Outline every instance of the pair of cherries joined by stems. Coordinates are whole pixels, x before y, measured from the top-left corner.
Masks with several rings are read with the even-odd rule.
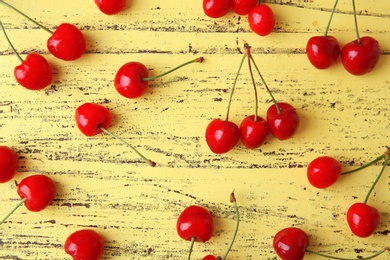
[[[50,33],[51,35],[47,41],[47,47],[50,53],[61,60],[70,61],[80,58],[84,53],[86,49],[86,41],[81,31],[75,26],[73,24],[67,23],[60,24],[54,32],[50,30],[34,20],[13,6],[1,0],[0,3],[17,12],[24,17],[31,21],[39,27]],[[12,49],[19,59],[21,63],[21,65],[16,66],[14,70],[14,75],[19,84],[28,89],[33,90],[41,90],[51,84],[52,80],[52,70],[47,60],[40,54],[34,52],[27,55],[26,59],[24,60],[17,51],[11,42],[7,34],[3,25],[0,20],[0,25],[8,42]]]
[[[365,74],[373,70],[380,57],[380,49],[378,41],[373,38],[368,36],[362,37],[359,36],[359,32],[356,15],[355,1],[352,0],[356,34],[357,39],[346,44],[341,50],[338,42],[335,37],[328,35],[328,32],[333,15],[338,2],[338,0],[336,0],[327,26],[324,35],[311,37],[308,41],[306,47],[306,51],[308,58],[312,65],[318,69],[324,69],[328,68],[338,60],[341,54],[341,61],[345,69],[350,73],[357,76]]]
[[[208,17],[213,18],[219,18],[224,16],[229,13],[231,9],[238,15],[247,15],[249,25],[252,31],[261,36],[266,36],[270,34],[273,30],[275,25],[275,16],[271,8],[267,5],[262,3],[264,1],[254,0],[203,0],[203,8],[204,12]]]
[[[188,255],[187,259],[190,260],[191,258],[192,250],[195,242],[206,242],[212,238],[214,230],[214,221],[212,216],[208,210],[203,207],[196,205],[191,205],[183,210],[177,219],[176,228],[178,234],[182,239],[187,241],[191,241]],[[233,203],[236,215],[236,225],[234,233],[231,241],[225,254],[223,258],[212,255],[208,255],[202,258],[202,260],[225,260],[233,245],[238,231],[240,218],[239,216],[239,212],[234,192],[230,193],[230,202]]]
[[[365,238],[373,234],[379,225],[380,221],[380,216],[377,209],[367,204],[370,195],[383,173],[385,168],[389,162],[390,156],[390,148],[388,148],[384,153],[373,160],[353,170],[342,172],[342,168],[339,162],[331,156],[321,156],[315,159],[308,165],[307,172],[307,177],[312,186],[319,188],[327,188],[336,182],[340,175],[344,175],[359,171],[369,166],[382,159],[384,159],[383,165],[381,170],[368,192],[363,203],[361,202],[354,203],[347,211],[347,223],[353,234],[359,237]]]
[[[251,54],[249,45],[246,42],[244,45],[245,53],[242,59],[232,87],[228,104],[226,119],[224,120],[218,118],[211,121],[206,128],[206,141],[211,151],[217,154],[222,154],[228,152],[236,146],[240,139],[245,146],[250,149],[254,149],[260,147],[266,140],[270,133],[277,138],[281,140],[287,139],[293,136],[299,124],[299,117],[294,107],[288,103],[282,102],[277,102],[261,74]],[[229,121],[229,115],[232,98],[237,80],[243,63],[245,59],[248,59],[248,64],[254,90],[255,102],[255,114],[245,117],[239,127],[233,122]],[[253,64],[259,75],[261,80],[272,99],[273,103],[267,110],[266,120],[258,115],[258,99],[256,83],[253,76],[251,64]]]

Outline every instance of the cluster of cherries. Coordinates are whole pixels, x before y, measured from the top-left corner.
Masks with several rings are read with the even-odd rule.
[[[245,146],[250,149],[254,149],[260,147],[266,140],[270,133],[280,140],[285,140],[293,136],[299,124],[299,118],[295,108],[290,104],[283,102],[277,102],[274,97],[261,74],[251,54],[249,44],[245,43],[244,46],[245,53],[242,59],[232,87],[225,121],[219,118],[212,120],[207,126],[205,135],[207,143],[211,151],[217,154],[222,154],[228,152],[236,146],[240,139]],[[243,63],[247,58],[250,73],[254,89],[255,103],[255,113],[243,119],[239,127],[233,122],[229,121],[229,115],[232,98],[237,80]],[[273,104],[267,109],[266,120],[258,115],[258,104],[257,89],[252,70],[252,63],[258,73],[263,84],[273,100]]]
[[[219,18],[224,16],[232,10],[238,15],[242,16],[247,14],[249,25],[252,31],[261,36],[265,36],[270,34],[273,30],[275,25],[275,16],[271,8],[267,5],[258,0],[203,0],[203,8],[204,12],[208,17],[215,18]]]
[[[357,24],[356,11],[354,0],[352,2],[355,23],[355,27],[357,39],[348,43],[341,49],[337,39],[333,36],[328,35],[328,32],[333,15],[339,0],[336,0],[329,19],[325,32],[323,36],[314,36],[309,39],[306,46],[306,51],[308,58],[312,65],[318,69],[326,69],[333,65],[339,58],[341,55],[341,61],[345,69],[350,73],[357,76],[365,74],[373,70],[380,57],[380,49],[378,41],[371,37],[370,36],[360,37]]]

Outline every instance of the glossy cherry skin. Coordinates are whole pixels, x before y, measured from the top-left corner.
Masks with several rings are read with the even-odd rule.
[[[250,27],[252,31],[261,36],[266,36],[270,34],[273,30],[275,25],[275,17],[273,12],[271,8],[267,5],[263,4],[259,4],[252,8],[248,15],[248,19]]]
[[[107,15],[112,15],[120,13],[125,7],[126,5],[126,0],[95,0],[95,4],[96,4],[100,11]]]
[[[206,129],[206,141],[211,151],[217,154],[222,154],[227,152],[234,148],[237,144],[240,139],[241,133],[240,135],[240,130],[238,126],[232,122],[224,120],[218,119],[213,119],[208,125]]]
[[[179,217],[178,216],[176,227],[178,235],[183,239],[189,241],[194,237],[196,242],[206,242],[212,237],[214,229],[214,225],[212,216],[208,210],[200,206],[195,205],[191,205],[183,210]]]
[[[79,129],[84,135],[89,136],[93,136],[102,133],[102,130],[98,127],[102,127],[106,129],[111,125],[112,119],[111,115],[107,108],[99,104],[91,103],[85,103],[76,109],[75,117],[76,123]]]
[[[0,183],[4,183],[7,182],[12,179],[15,175],[18,168],[18,156],[15,151],[10,148],[6,146],[0,146]]]
[[[17,187],[17,193],[22,199],[26,197],[26,201],[24,203],[27,209],[33,212],[38,212],[44,209],[49,206],[52,202],[56,195],[56,188],[55,184],[52,179],[45,175],[37,174],[39,175],[33,175],[25,178],[21,181]]]
[[[307,177],[311,185],[318,188],[326,188],[330,186],[336,182],[342,172],[342,168],[339,162],[335,159],[331,157],[327,156],[322,156],[315,159],[308,165],[307,172]]]
[[[279,102],[278,104],[281,111],[279,114],[275,104],[271,105],[267,111],[267,121],[270,127],[271,132],[273,136],[274,136],[280,140],[284,140],[290,138],[295,132],[298,127],[299,123],[299,118],[297,113],[294,107],[287,103]]]
[[[117,72],[115,76],[114,83],[116,90],[123,96],[129,98],[137,98],[143,95],[146,91],[148,87],[149,83],[148,81],[142,79],[147,78],[149,75],[148,69],[142,63],[136,62],[130,62],[123,65]]]
[[[380,49],[378,41],[371,37],[366,36],[360,38],[361,42],[360,45],[356,40],[351,42],[347,44],[342,48],[341,55],[341,60],[344,67],[348,72],[354,75],[363,75],[373,70],[378,61],[380,57]]]
[[[227,14],[230,10],[232,6],[232,0],[203,0],[203,8],[204,12],[208,17],[213,18],[219,18]]]
[[[232,4],[233,10],[236,14],[241,15],[247,15],[251,10],[251,9],[255,7],[258,1],[259,0],[233,0]]]
[[[203,256],[202,260],[221,260],[221,258],[219,257],[217,257],[213,255],[208,255],[204,257]]]
[[[71,234],[66,240],[64,246],[65,252],[73,257],[74,260],[100,260],[103,254],[104,250],[104,241],[102,237],[96,231],[88,229],[82,229],[84,230],[79,230]]]
[[[367,237],[373,234],[379,225],[380,221],[380,217],[379,213],[377,209],[368,205],[364,203],[355,203],[348,209],[347,214],[347,221],[350,228],[353,233],[357,236],[363,238]]]
[[[22,63],[22,64],[15,67],[14,71],[14,75],[19,84],[28,89],[33,90],[40,90],[46,87],[51,84],[52,80],[52,71],[50,66],[48,62],[44,57],[39,54],[35,53],[30,53]]]
[[[86,47],[86,42],[84,37],[81,31],[77,27],[72,24],[66,23],[62,23],[64,24],[59,25],[57,29],[53,32],[52,36],[48,39],[47,44],[48,49],[54,56],[58,58],[66,61],[70,61],[75,60],[79,58],[85,53]]]
[[[310,62],[315,68],[320,69],[324,69],[328,68],[337,61],[340,55],[341,50],[338,42],[336,38],[332,36],[314,36],[309,39],[306,46],[306,53]]]
[[[255,117],[254,115],[250,115],[243,120],[240,125],[241,140],[242,142],[246,147],[250,149],[254,149],[260,147],[265,142],[267,138],[270,133],[270,128],[267,122],[262,118],[258,116],[256,121],[255,122]]]
[[[284,260],[300,260],[304,258],[305,253],[306,249],[309,244],[308,236],[304,231],[298,228],[293,227],[289,227],[282,230],[277,233],[274,238],[273,242],[273,246],[275,251],[280,258]]]

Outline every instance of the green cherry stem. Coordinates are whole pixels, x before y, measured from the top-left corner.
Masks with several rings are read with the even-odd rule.
[[[239,227],[240,217],[239,211],[236,200],[234,193],[234,190],[230,195],[230,202],[232,202],[234,206],[236,217],[236,225],[234,233],[230,244],[222,260],[226,260],[227,256],[231,250],[231,249],[233,245],[238,232]]]
[[[0,0],[0,4],[2,4],[10,8],[18,13],[32,22],[42,29],[43,29],[48,32],[48,33],[53,34],[53,32],[47,28],[45,27],[41,24],[37,22],[30,17],[25,14],[16,8],[9,4],[1,0]]]
[[[194,237],[191,238],[190,246],[188,254],[188,258],[186,259],[190,260],[191,259],[191,255],[193,250],[193,248],[196,238]]]
[[[254,121],[257,122],[258,120],[258,98],[257,89],[253,74],[250,57],[251,57],[250,48],[252,47],[248,45],[250,44],[245,43],[244,46],[244,48],[246,52],[248,59],[248,65],[251,78],[254,89],[255,103],[255,112]]]
[[[390,155],[390,148],[387,148],[387,151],[368,163],[361,166],[352,170],[346,171],[341,173],[341,175],[344,175],[352,173],[363,169],[373,164],[387,156],[388,158]]]
[[[374,254],[370,256],[362,258],[342,258],[328,255],[317,252],[316,252],[306,249],[306,252],[310,253],[327,258],[331,259],[346,260],[358,260],[356,259],[363,260],[368,260],[376,257],[380,255],[386,251],[390,251],[390,247],[385,247],[384,249],[380,250]]]
[[[0,221],[0,225],[4,223],[19,207],[27,200],[27,198],[23,198],[14,208],[10,213],[8,213],[4,219]]]
[[[0,26],[2,29],[6,39],[8,42],[13,51],[16,55],[22,64],[24,61],[13,45],[8,36],[4,27],[3,23],[0,20]]]
[[[183,67],[192,63],[197,63],[195,62],[201,63],[205,60],[204,59],[203,57],[199,57],[195,59],[184,63],[164,73],[154,76],[143,78],[140,80],[145,81],[149,81],[162,77],[175,71]]]
[[[327,36],[330,26],[334,13],[338,3],[338,0],[335,1],[332,11],[331,10],[331,14],[326,28],[324,35],[324,37],[328,37]]]
[[[157,165],[156,164],[154,161],[148,159],[143,155],[136,149],[130,144],[121,138],[104,128],[100,126],[99,125],[99,129],[100,129],[107,134],[112,137],[118,140],[127,146],[131,149],[141,158],[148,164],[153,167]]]
[[[353,0],[352,1],[353,13],[354,17],[355,29],[356,30],[357,42],[359,44],[361,44],[361,40],[360,39],[358,26],[357,19],[356,9],[355,5],[355,1]]]
[[[374,188],[378,182],[383,173],[385,168],[387,165],[389,161],[389,157],[387,156],[386,155],[385,161],[384,161],[380,172],[372,185],[367,194],[364,201],[364,204],[367,204],[367,202]]]

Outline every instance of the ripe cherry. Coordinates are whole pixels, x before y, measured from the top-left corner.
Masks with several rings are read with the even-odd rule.
[[[352,232],[357,236],[364,238],[372,235],[379,225],[380,221],[380,217],[379,213],[377,209],[364,203],[359,202],[354,204],[348,209],[347,214],[347,222]]]
[[[311,185],[318,188],[326,188],[330,186],[336,182],[342,171],[340,163],[335,159],[331,157],[327,156],[322,156],[315,159],[308,165],[307,172],[307,177]]]
[[[309,39],[306,46],[306,53],[311,64],[318,69],[324,69],[328,68],[337,61],[340,55],[340,47],[338,42],[336,38],[332,36],[314,36]]]
[[[275,18],[274,14],[272,10],[268,5],[264,4],[260,4],[252,8],[248,15],[248,20],[250,27],[252,31],[261,36],[266,36],[270,34],[273,30],[275,25]]]
[[[299,260],[303,259],[307,248],[309,244],[308,236],[304,231],[298,228],[294,227],[290,227],[283,229],[276,234],[273,241],[273,247],[275,251],[280,258],[284,260]]]
[[[100,11],[107,15],[112,15],[120,13],[125,7],[126,5],[126,0],[95,0],[95,4],[96,4]]]
[[[202,260],[221,260],[221,258],[219,257],[217,257],[213,255],[208,255],[204,257],[203,256]]]
[[[225,120],[217,119],[213,119],[208,125],[206,129],[206,141],[211,151],[217,154],[222,154],[227,152],[234,148],[240,139],[240,129],[235,123]]]
[[[117,72],[114,79],[114,85],[117,91],[123,96],[127,98],[137,98],[143,95],[146,91],[148,87],[150,81],[168,74],[182,67],[192,63],[197,62],[202,63],[204,59],[203,57],[199,57],[199,58],[192,60],[181,65],[164,73],[155,76],[149,77],[149,73],[147,67],[141,63],[137,62],[129,62],[123,65]]]
[[[279,102],[279,103],[271,105],[267,111],[267,121],[270,127],[271,132],[273,136],[274,136],[280,140],[284,140],[290,138],[295,132],[298,127],[299,123],[299,118],[297,113],[294,107],[287,103]]]
[[[10,180],[14,177],[17,171],[18,167],[18,156],[14,150],[6,146],[0,146],[0,183],[4,183],[9,181]]]
[[[203,9],[205,14],[211,18],[219,18],[227,14],[230,10],[232,6],[232,0],[203,0]]]
[[[103,254],[104,248],[104,241],[100,234],[93,230],[87,229],[82,229],[84,230],[79,230],[71,234],[66,240],[64,246],[65,252],[73,257],[74,260],[100,260]]]
[[[263,118],[259,117],[258,116],[256,121],[254,117],[256,116],[252,115],[247,117],[241,122],[240,128],[241,138],[242,143],[248,148],[250,149],[254,149],[259,147],[265,142],[267,138],[270,133],[270,128],[267,122]]]
[[[258,0],[233,0],[232,6],[235,13],[239,15],[247,15],[251,10],[251,9],[255,7],[258,2]]]

